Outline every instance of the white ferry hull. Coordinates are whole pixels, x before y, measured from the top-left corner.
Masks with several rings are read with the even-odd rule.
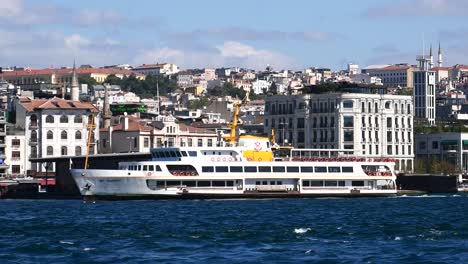
[[[260,177],[256,174],[248,178],[244,177],[230,177],[234,182],[238,181],[241,186],[207,187],[189,187],[185,186],[169,187],[169,186],[151,189],[148,185],[148,181],[171,181],[178,180],[182,182],[185,180],[207,180],[215,181],[221,178],[209,178],[200,176],[194,177],[173,177],[175,176],[158,177],[142,175],[133,175],[129,176],[124,174],[119,170],[89,170],[85,171],[78,169],[71,171],[73,177],[81,194],[85,197],[93,199],[168,199],[172,198],[181,199],[200,199],[223,198],[284,198],[288,197],[292,198],[301,197],[353,197],[376,196],[394,196],[397,192],[395,188],[389,189],[377,189],[366,186],[358,187],[347,186],[339,187],[321,188],[305,187],[301,184],[303,179],[300,179],[296,176],[289,176],[285,175],[277,176]],[[251,181],[263,181],[267,179],[275,181],[281,180],[284,185],[280,186],[276,185],[258,186],[264,188],[250,188],[248,184]],[[287,185],[288,180],[294,181],[300,183],[296,185]],[[363,178],[362,177],[346,177],[346,181]],[[381,178],[371,177],[367,177],[371,180],[382,180]]]

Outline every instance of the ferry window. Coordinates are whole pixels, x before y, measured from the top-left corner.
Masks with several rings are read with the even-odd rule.
[[[364,181],[352,181],[352,186],[364,186]]]
[[[327,167],[315,167],[315,172],[321,172],[319,173],[327,172]]]
[[[212,186],[215,187],[225,187],[225,181],[212,181]]]
[[[253,166],[248,166],[244,167],[244,172],[253,173],[253,172],[257,172],[257,167]]]
[[[234,186],[234,182],[232,181],[226,181],[226,186],[228,187],[230,187]]]
[[[343,187],[345,186],[345,181],[338,181],[338,186]]]
[[[282,185],[282,181],[276,181],[276,185]]]
[[[270,185],[276,185],[276,181],[270,181]]]
[[[198,181],[197,184],[198,187],[210,187],[211,185],[210,181]]]
[[[313,172],[313,167],[301,167],[301,172],[307,172],[305,173],[309,172]]]
[[[325,181],[325,186],[334,187],[338,186],[337,185],[337,181]]]
[[[154,165],[149,165],[148,168],[149,171],[154,171]]]
[[[353,171],[353,167],[342,167],[342,172],[345,173],[352,173]]]
[[[142,166],[140,165],[138,165],[138,169],[137,170],[141,171],[142,170]]]
[[[167,181],[166,184],[167,182],[167,186],[179,186],[180,185],[180,181]]]
[[[310,181],[310,186],[313,187],[323,187],[323,181],[318,181],[312,180],[314,181]]]
[[[189,156],[194,157],[198,156],[197,155],[197,152],[195,151],[188,151]]]
[[[243,170],[241,166],[230,166],[230,172],[243,172]]]
[[[259,171],[260,172],[271,172],[271,167],[269,166],[260,166],[258,167]]]
[[[148,166],[147,165],[143,165],[143,170],[146,171],[148,170]]]
[[[289,172],[298,173],[299,171],[299,167],[292,167],[288,166],[287,168],[287,172]]]
[[[178,151],[175,152],[175,153],[177,157],[182,157],[182,154]]]
[[[161,157],[167,158],[168,157],[169,157],[168,153],[166,151],[162,151],[164,152],[161,152]]]
[[[202,172],[214,172],[214,168],[210,166],[203,166],[202,168]]]
[[[218,167],[214,167],[216,168],[216,172],[228,172],[228,167],[226,166],[216,166]]]
[[[156,171],[162,171],[160,166],[158,164],[156,167]]]
[[[256,185],[261,185],[261,182],[260,181],[256,181]]]
[[[306,180],[303,180],[302,183],[303,187],[309,187],[310,185],[310,181]]]
[[[285,167],[277,166],[273,166],[273,172],[278,173],[285,172]]]
[[[177,152],[171,151],[169,153],[170,157],[176,157],[177,156],[176,153]]]
[[[156,185],[159,187],[165,187],[165,181],[156,181]]]
[[[340,167],[328,167],[328,172],[333,173],[339,173],[340,171]]]
[[[182,181],[182,185],[184,185],[188,187],[196,187],[196,181]]]
[[[186,151],[183,151],[181,152],[182,156],[187,157],[188,156]]]
[[[268,181],[262,181],[262,185],[268,185]]]

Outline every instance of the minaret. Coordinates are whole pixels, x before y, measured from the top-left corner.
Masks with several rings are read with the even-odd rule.
[[[440,42],[439,41],[438,55],[438,59],[437,64],[438,62],[438,67],[442,67],[443,60],[442,58],[442,54]]]
[[[71,88],[71,100],[74,101],[79,101],[79,86],[78,79],[76,73],[75,61],[74,60],[72,73]]]
[[[433,54],[432,49],[432,43],[430,46],[429,61],[430,59],[429,64],[429,69],[432,69],[434,66]]]
[[[104,122],[104,128],[108,128],[110,127],[112,114],[111,114],[109,101],[108,90],[109,85],[105,84],[104,86],[105,90],[104,99],[103,116]]]

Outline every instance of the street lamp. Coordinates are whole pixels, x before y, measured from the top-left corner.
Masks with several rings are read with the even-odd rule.
[[[132,147],[132,141],[136,139],[135,138],[134,136],[130,136],[125,138],[128,140],[129,140],[129,151],[128,151],[130,154]]]
[[[282,143],[284,147],[285,144],[285,126],[289,124],[287,122],[283,122],[278,124],[281,126],[282,134]]]

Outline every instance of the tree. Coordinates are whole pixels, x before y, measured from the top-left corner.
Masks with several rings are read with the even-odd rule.
[[[98,84],[98,82],[93,78],[89,76],[79,76],[78,78],[78,82],[81,84],[86,84],[89,86],[87,87]]]
[[[114,74],[110,74],[112,75],[108,75],[104,82],[105,83],[107,83],[111,85],[121,85],[122,83],[122,79],[121,79]]]
[[[274,82],[272,82],[268,90],[268,94],[269,93],[273,95],[276,95],[278,93],[278,89],[276,83]]]

